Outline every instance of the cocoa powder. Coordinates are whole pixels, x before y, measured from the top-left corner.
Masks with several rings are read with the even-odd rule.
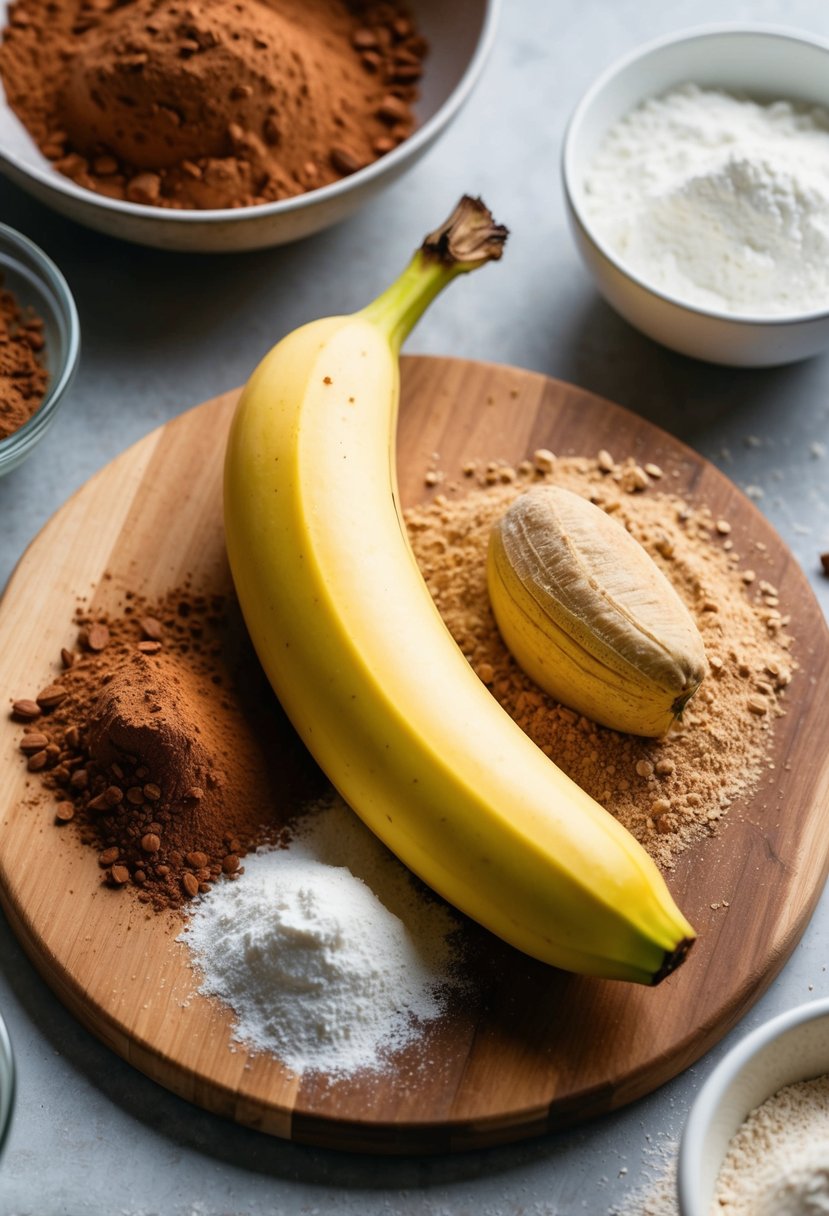
[[[215,208],[248,206],[291,197],[345,177],[393,149],[411,133],[426,43],[399,5],[375,0],[109,0],[13,0],[0,47],[0,70],[9,103],[53,166],[81,186],[117,199],[167,208]]]
[[[140,898],[159,908],[176,907],[208,889],[218,878],[240,875],[244,855],[259,844],[281,842],[304,790],[315,790],[316,772],[280,712],[249,648],[233,605],[184,591],[175,592],[157,605],[148,605],[132,595],[120,615],[105,619],[78,613],[78,646],[62,651],[60,677],[33,697],[14,701],[11,715],[22,723],[20,751],[46,793],[48,812],[63,831],[70,822],[83,840],[98,850],[103,881],[113,888],[136,888]]]
[[[43,320],[30,309],[23,309],[12,292],[0,285],[0,440],[8,438],[31,418],[43,401],[48,381],[48,372],[41,362],[40,353],[45,345]]]

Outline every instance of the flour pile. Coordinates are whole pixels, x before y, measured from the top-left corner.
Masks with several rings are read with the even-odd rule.
[[[245,858],[245,872],[235,881],[222,884],[197,906],[181,939],[190,946],[202,974],[201,991],[220,998],[234,1008],[237,1038],[251,1049],[272,1051],[291,1071],[319,1070],[333,1075],[382,1066],[385,1056],[416,1040],[424,1025],[442,1016],[452,990],[458,988],[458,921],[448,908],[428,895],[343,803],[333,801],[314,810],[288,849],[265,849]]]
[[[585,179],[585,208],[598,236],[620,255],[631,270],[653,286],[690,303],[730,313],[769,315],[822,309],[829,305],[829,112],[781,101],[766,105],[689,84],[643,103],[614,125],[605,137]]]

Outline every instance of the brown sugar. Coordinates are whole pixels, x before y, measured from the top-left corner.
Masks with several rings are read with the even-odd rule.
[[[30,310],[23,309],[12,292],[0,285],[0,440],[6,439],[26,423],[42,403],[48,383],[48,373],[41,361],[40,354],[45,345],[43,320]]]
[[[397,3],[326,0],[14,0],[0,47],[0,70],[10,105],[55,167],[83,187],[119,199],[169,208],[217,208],[247,206],[291,197],[347,176],[394,148],[414,130],[413,109],[427,45]]]

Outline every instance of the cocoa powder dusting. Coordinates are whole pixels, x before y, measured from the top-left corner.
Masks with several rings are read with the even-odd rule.
[[[237,645],[244,634],[231,603],[178,591],[152,607],[131,596],[122,615],[105,619],[78,614],[78,642],[68,666],[62,657],[60,681],[12,705],[12,715],[23,724],[19,747],[29,769],[43,783],[54,822],[64,831],[70,823],[84,841],[98,850],[103,882],[112,887],[137,889],[140,898],[158,908],[177,907],[206,890],[221,876],[233,878],[242,872],[241,858],[258,844],[282,842],[292,813],[316,773],[281,715],[250,651]]]
[[[411,134],[426,43],[398,3],[359,0],[13,0],[0,47],[0,70],[9,103],[46,157],[76,184],[111,197],[153,206],[198,209],[248,206],[296,196],[355,172],[391,150]]]
[[[756,791],[764,774],[774,723],[785,711],[782,699],[796,667],[789,651],[792,642],[775,588],[757,574],[733,548],[728,521],[658,490],[664,471],[654,464],[642,468],[631,460],[618,463],[604,450],[595,458],[556,458],[544,448],[516,469],[502,462],[468,463],[463,471],[475,487],[457,498],[438,493],[433,502],[407,511],[406,520],[414,552],[441,615],[475,671],[509,713],[545,753],[595,799],[610,811],[665,869],[692,843],[717,832],[730,805]],[[584,495],[622,521],[668,577],[693,614],[705,644],[711,674],[664,739],[639,739],[598,726],[547,696],[517,666],[501,640],[491,612],[486,585],[486,553],[491,525],[522,491],[544,479]],[[444,478],[438,469],[427,471],[426,484],[437,485]]]
[[[0,440],[6,439],[26,423],[42,403],[48,383],[48,372],[41,362],[40,353],[45,345],[43,320],[29,309],[23,309],[12,292],[2,286],[0,281]]]

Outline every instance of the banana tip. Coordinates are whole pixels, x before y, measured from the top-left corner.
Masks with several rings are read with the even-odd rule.
[[[652,978],[652,987],[657,985],[680,966],[687,956],[696,939],[692,936],[683,938],[674,950],[666,952],[662,965]]]

